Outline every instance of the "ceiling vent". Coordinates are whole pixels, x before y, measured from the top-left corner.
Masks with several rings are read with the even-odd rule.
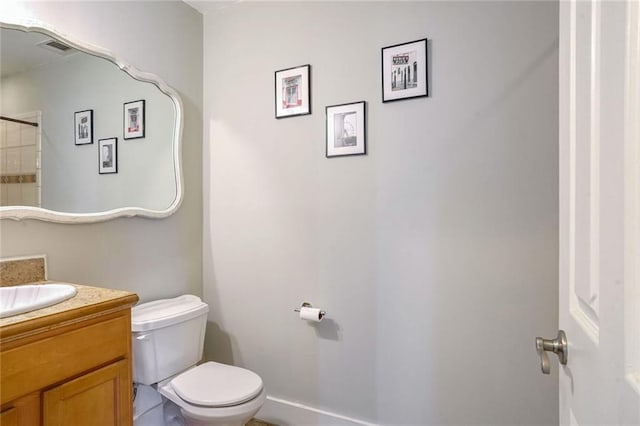
[[[57,40],[51,39],[38,43],[38,46],[50,51],[57,53],[61,55],[68,55],[75,52],[77,50],[70,46],[63,43]]]

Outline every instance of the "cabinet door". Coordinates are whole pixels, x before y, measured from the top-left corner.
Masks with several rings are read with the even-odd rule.
[[[50,426],[89,425],[94,426],[117,426],[130,425],[132,417],[131,406],[131,384],[129,380],[128,367],[126,360],[121,360],[95,371],[84,375],[44,392],[43,399],[43,426]]]
[[[2,411],[0,414],[0,426],[29,426],[40,425],[41,416],[40,415],[41,410],[40,403],[40,392],[34,392],[34,393],[27,395],[2,406]]]
[[[7,410],[6,410],[1,413],[0,414],[0,426],[18,426],[18,416],[17,411],[15,408],[11,408]]]

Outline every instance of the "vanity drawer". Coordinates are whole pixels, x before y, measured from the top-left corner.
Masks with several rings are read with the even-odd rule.
[[[0,373],[2,384],[1,404],[39,389],[45,388],[119,359],[129,358],[130,350],[130,311],[126,310],[114,315],[110,315],[103,319],[74,324],[65,329],[55,331],[55,335],[49,336],[45,335],[24,345],[11,345],[13,349],[3,350],[0,354]]]

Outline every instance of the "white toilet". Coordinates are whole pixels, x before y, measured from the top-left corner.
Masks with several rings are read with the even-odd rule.
[[[133,373],[134,381],[139,389],[136,393],[144,396],[144,400],[137,405],[134,399],[134,426],[158,425],[158,412],[162,406],[165,425],[234,426],[243,425],[257,413],[266,399],[266,394],[261,378],[251,371],[237,367],[213,362],[196,365],[202,358],[208,307],[198,296],[185,295],[176,298],[153,301],[135,306],[132,310],[133,358]],[[164,404],[154,403],[154,396],[159,401],[158,391],[164,398]],[[149,405],[145,412],[139,412],[141,404]]]

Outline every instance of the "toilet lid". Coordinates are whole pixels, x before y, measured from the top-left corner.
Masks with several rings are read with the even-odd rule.
[[[212,362],[207,362],[185,372],[172,379],[171,385],[178,396],[187,402],[196,405],[212,407],[221,407],[237,405],[250,400],[259,394],[263,386],[261,378],[256,374],[248,370],[233,366]]]

